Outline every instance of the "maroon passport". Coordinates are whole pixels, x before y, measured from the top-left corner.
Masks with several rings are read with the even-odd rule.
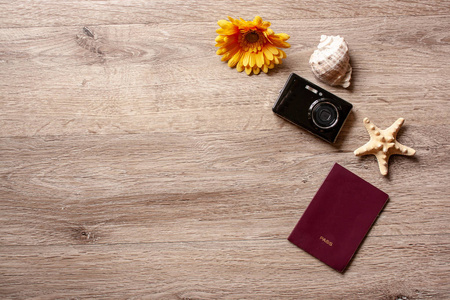
[[[353,256],[372,225],[388,200],[388,195],[343,167],[336,163],[314,197],[289,237],[288,240],[297,246],[338,271],[343,272]]]

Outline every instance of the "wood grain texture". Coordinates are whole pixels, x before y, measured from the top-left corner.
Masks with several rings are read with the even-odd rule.
[[[343,17],[349,18],[377,16],[399,16],[446,15],[450,7],[449,1],[431,0],[399,1],[382,0],[370,2],[364,1],[340,1],[331,5],[328,0],[303,0],[294,2],[286,0],[279,0],[275,2],[238,0],[233,2],[222,0],[213,2],[193,0],[180,1],[172,0],[164,1],[149,0],[124,1],[116,0],[112,1],[66,0],[54,0],[31,2],[17,0],[5,1],[0,1],[0,17],[3,21],[1,27],[40,27],[94,24],[147,24],[180,23],[217,20],[228,15],[246,18],[253,18],[256,12],[263,17],[273,20],[284,19],[293,20],[338,18]]]
[[[351,1],[335,3],[327,0],[310,1],[239,2],[211,1],[0,1],[0,208],[0,299],[147,298],[182,299],[300,299],[446,299],[450,294],[450,234],[449,221],[450,137],[449,105],[450,83],[450,5],[448,1]],[[391,198],[345,273],[340,275],[285,240],[336,161],[389,194]],[[354,73],[350,90],[326,87],[355,106],[335,145],[331,145],[276,117],[270,110],[289,73],[294,72],[322,86],[309,71],[308,59],[322,34],[340,34],[348,40]],[[217,20],[229,16],[252,18],[256,13],[271,21],[273,30],[291,35],[287,60],[266,75],[248,76],[230,68],[215,54],[214,41]],[[417,150],[416,157],[391,157],[388,177],[380,176],[375,156],[355,157],[353,151],[370,139],[361,122],[365,116],[384,129],[400,117],[407,119],[399,134],[400,142]]]
[[[409,299],[422,298],[445,298],[449,293],[442,287],[447,285],[446,277],[448,269],[446,263],[435,258],[450,255],[450,244],[441,240],[436,236],[397,236],[384,238],[374,237],[367,238],[351,266],[344,275],[332,271],[319,261],[312,258],[285,240],[247,240],[177,243],[123,244],[96,246],[88,245],[23,247],[9,246],[6,250],[9,254],[3,257],[0,271],[8,273],[4,278],[2,291],[25,298],[35,296],[35,290],[41,290],[42,298],[61,298],[69,294],[75,297],[115,298],[118,294],[133,297],[174,299],[201,298],[213,299],[220,298],[240,299],[245,298],[301,298],[305,297],[320,298],[355,299],[367,298],[392,299],[405,297]],[[20,291],[16,290],[17,278],[24,278]]]
[[[215,24],[159,25],[135,25],[91,27],[96,39],[86,36],[81,27],[38,28],[18,29],[0,29],[0,41],[4,72],[0,76],[5,92],[0,96],[5,100],[0,114],[0,136],[49,135],[99,133],[146,133],[158,131],[227,130],[269,130],[284,123],[269,112],[281,86],[290,72],[297,72],[314,81],[313,75],[309,72],[308,59],[318,41],[317,31],[344,35],[349,40],[354,68],[353,88],[348,91],[329,89],[356,104],[355,110],[361,110],[377,123],[376,113],[389,104],[391,114],[385,119],[396,119],[396,111],[401,110],[407,123],[424,117],[426,107],[433,110],[434,124],[440,124],[448,112],[439,108],[447,101],[449,86],[444,84],[449,67],[447,55],[450,48],[445,31],[446,17],[417,17],[420,28],[410,27],[410,20],[403,18],[335,19],[333,28],[324,28],[323,21],[311,20],[302,21],[302,26],[296,26],[294,21],[279,22],[279,28],[290,33],[293,47],[287,50],[290,55],[282,66],[267,76],[243,76],[217,60],[213,45]],[[260,92],[248,91],[249,83]],[[358,105],[369,102],[372,106]],[[429,101],[438,105],[428,105]]]

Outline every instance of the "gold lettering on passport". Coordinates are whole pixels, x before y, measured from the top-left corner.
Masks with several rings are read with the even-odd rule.
[[[333,246],[333,242],[329,241],[329,240],[322,236],[320,236],[320,240],[321,240],[325,243],[330,246]]]

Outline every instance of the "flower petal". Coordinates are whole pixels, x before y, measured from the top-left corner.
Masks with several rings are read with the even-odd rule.
[[[224,42],[224,36],[220,35],[216,37],[215,40],[217,43]]]
[[[219,48],[216,52],[217,55],[221,55],[227,52],[227,48]]]
[[[236,68],[238,72],[242,72],[245,68],[243,65],[243,55],[241,55],[241,57],[237,65],[236,64]]]
[[[225,28],[226,28],[231,25],[232,25],[232,23],[228,21],[224,20],[219,20],[217,23],[220,27]]]
[[[274,56],[278,54],[279,53],[278,49],[274,46],[270,44],[267,44],[266,46],[266,50],[267,48]]]
[[[244,66],[248,66],[249,64],[250,56],[250,52],[245,52],[243,59],[243,64]]]
[[[254,67],[256,63],[256,60],[255,53],[251,52],[253,53],[250,53],[250,58],[249,63],[250,67]]]
[[[233,25],[240,27],[241,25],[241,21],[233,18],[229,16],[228,17],[228,18],[231,22]]]
[[[262,22],[262,23],[259,27],[262,29],[267,29],[271,24],[270,22],[266,21]]]
[[[221,28],[217,29],[216,32],[217,33],[223,35],[231,35],[236,34],[240,31],[239,30],[237,26],[232,26],[234,27]]]
[[[267,65],[263,65],[262,70],[265,74],[266,73],[268,72],[268,66]]]
[[[260,73],[260,68],[259,68],[256,66],[254,66],[253,69],[253,73],[256,75]]]
[[[274,56],[274,64],[280,64],[280,59],[279,61],[278,57]]]
[[[234,67],[240,60],[241,56],[243,52],[240,50],[238,50],[228,62],[228,66],[230,67]]]
[[[287,34],[283,33],[279,33],[279,34],[274,35],[277,36],[283,41],[285,41],[289,39],[291,37]]]
[[[217,45],[216,46],[222,47],[226,47],[230,48],[234,47],[237,43],[237,40],[235,36],[227,36],[223,39],[224,41],[220,43],[215,44]]]
[[[270,35],[269,40],[274,46],[281,48],[290,48],[290,44],[284,41],[279,38],[272,36],[271,37]]]
[[[273,55],[271,51],[266,47],[271,44],[267,44],[269,45],[266,45],[263,49],[264,54],[270,61],[273,60]]]
[[[256,63],[259,68],[261,68],[264,63],[264,56],[262,51],[261,51],[256,54]]]
[[[233,55],[234,57],[234,54],[238,52],[240,48],[239,45],[236,45],[235,47],[227,52],[222,56],[221,61],[225,61],[229,60]]]
[[[262,23],[262,18],[259,16],[255,16],[254,21],[253,19],[253,23],[257,26],[260,26]]]
[[[245,69],[247,75],[250,75],[253,69],[252,67],[248,66],[246,66]]]

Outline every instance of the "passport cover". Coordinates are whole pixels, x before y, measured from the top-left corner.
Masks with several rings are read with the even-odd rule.
[[[388,195],[382,191],[336,163],[317,192],[289,237],[289,241],[339,272],[343,272],[379,214],[388,200]]]

